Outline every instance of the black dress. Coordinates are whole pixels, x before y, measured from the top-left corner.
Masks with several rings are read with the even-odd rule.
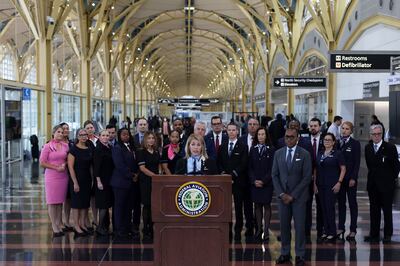
[[[74,169],[78,183],[80,188],[79,192],[74,192],[73,184],[72,180],[70,183],[71,197],[71,208],[78,209],[86,209],[90,207],[90,201],[92,182],[92,178],[91,174],[90,169],[92,165],[93,157],[93,153],[90,148],[82,149],[75,145],[70,149],[69,153],[75,157],[74,165]]]
[[[113,203],[113,194],[112,189],[110,185],[110,182],[114,167],[112,156],[111,148],[104,145],[100,142],[98,142],[96,147],[94,151],[93,164],[93,174],[95,181],[95,202],[96,208],[103,209],[107,209],[111,207]],[[97,181],[96,177],[100,177],[103,186],[103,190],[99,190],[97,186]]]
[[[137,153],[137,158],[138,166],[144,165],[146,168],[156,174],[160,173],[159,172],[160,154],[155,150],[152,154],[146,149],[140,149]],[[146,175],[139,170],[139,180],[141,196],[141,203],[144,205],[151,205],[151,198],[152,182],[151,177]]]
[[[249,161],[248,167],[249,171],[249,178],[251,186],[251,198],[254,203],[270,204],[272,199],[273,189],[272,178],[271,173],[275,149],[271,146],[265,145],[263,148],[261,145],[257,145],[250,148]],[[265,184],[260,188],[255,186],[255,180],[261,180]]]
[[[162,154],[160,162],[161,164],[166,163],[168,164],[168,169],[170,170],[171,174],[175,174],[175,170],[177,161],[181,158],[182,158],[181,154],[175,154],[174,158],[171,161],[168,157],[168,152],[169,146],[167,145],[163,148],[162,153]]]

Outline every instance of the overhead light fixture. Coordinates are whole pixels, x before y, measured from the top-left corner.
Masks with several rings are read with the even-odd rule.
[[[183,8],[185,9],[183,10],[188,11],[194,11],[195,9],[196,8],[192,6],[188,7],[187,6]]]

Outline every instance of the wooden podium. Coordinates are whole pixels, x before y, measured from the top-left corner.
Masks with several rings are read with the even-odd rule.
[[[168,176],[160,175],[152,177],[152,217],[154,224],[154,265],[182,266],[209,265],[229,265],[229,226],[232,214],[232,180],[230,175],[198,176],[174,175]],[[190,207],[188,213],[184,213],[187,209],[182,204]],[[203,206],[199,211],[190,211]]]

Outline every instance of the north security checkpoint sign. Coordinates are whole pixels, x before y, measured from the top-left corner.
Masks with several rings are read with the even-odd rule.
[[[330,54],[330,72],[391,72],[391,61],[393,57],[398,57],[400,53],[399,51],[331,51]]]
[[[296,88],[326,88],[326,78],[324,77],[274,77],[274,82],[273,84],[274,88],[285,88],[289,89]]]

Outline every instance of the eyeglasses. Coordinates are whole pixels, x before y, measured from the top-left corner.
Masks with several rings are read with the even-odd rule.
[[[369,135],[376,136],[380,136],[383,134],[381,133],[372,133]]]
[[[80,134],[77,136],[82,137],[88,137],[88,134]]]

